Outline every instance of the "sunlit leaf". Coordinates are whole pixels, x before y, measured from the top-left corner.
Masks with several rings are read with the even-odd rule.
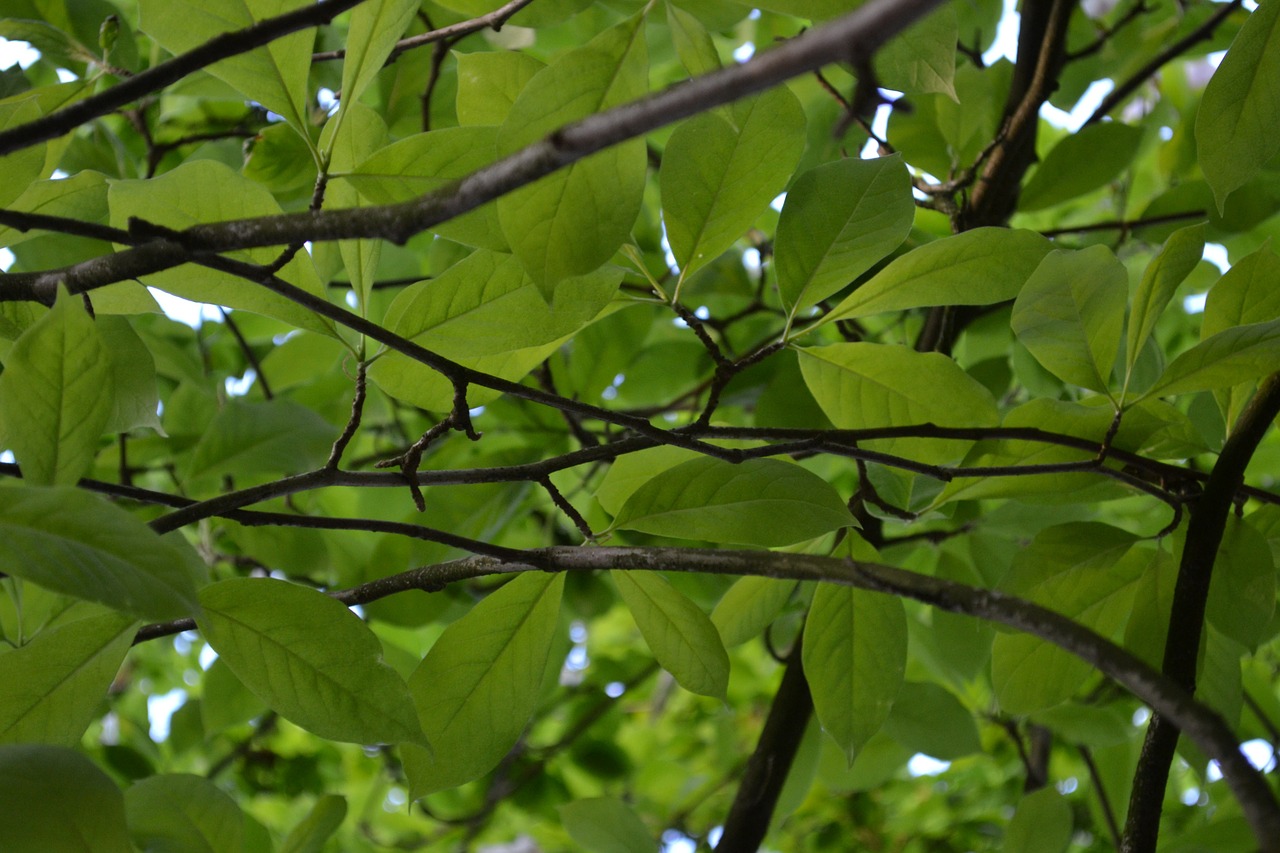
[[[1060,204],[1103,186],[1114,179],[1126,168],[1130,167],[1144,135],[1142,129],[1117,122],[1100,122],[1082,128],[1063,137],[1045,156],[1022,191],[1018,208],[1023,211],[1034,211]]]
[[[743,577],[736,581],[719,601],[711,615],[711,621],[718,631],[725,646],[732,648],[760,635],[782,610],[796,589],[796,582],[762,577]]]

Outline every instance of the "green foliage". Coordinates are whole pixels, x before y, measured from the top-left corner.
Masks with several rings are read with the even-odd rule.
[[[420,0],[38,0],[5,4],[0,37],[29,42],[40,56],[0,72],[0,818],[0,850],[333,851],[496,849],[639,851],[722,836],[746,850],[1098,850],[1259,850],[1280,834],[1272,766],[1255,772],[1238,747],[1280,730],[1280,627],[1275,608],[1280,550],[1280,259],[1273,248],[1280,200],[1279,2],[1021,3],[1021,20],[1002,23],[1001,1],[814,0],[637,2]],[[1005,60],[989,50],[1011,23],[1035,49]],[[1084,94],[1105,79],[1115,93],[1090,117]]]

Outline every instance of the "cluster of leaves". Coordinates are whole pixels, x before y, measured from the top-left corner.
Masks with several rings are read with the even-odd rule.
[[[1280,839],[1280,805],[1238,744],[1280,740],[1276,611],[1280,444],[1268,430],[1280,408],[1280,260],[1268,244],[1280,195],[1280,3],[1024,0],[1017,59],[984,60],[1003,12],[999,0],[667,0],[320,0],[3,0],[0,36],[33,44],[40,58],[0,74],[0,242],[14,259],[0,281],[1,532],[0,846],[7,850],[349,850],[483,845],[525,836],[530,849],[653,850],[658,838],[743,850],[936,849],[1153,850],[1162,827],[1188,849],[1252,850]],[[1039,118],[1046,105],[1070,110],[1099,79],[1116,86],[1074,134]],[[160,311],[163,293],[213,306],[191,326]],[[950,764],[934,778],[907,771],[918,753]],[[1235,263],[1225,275],[1201,258],[1218,243]],[[1207,54],[1231,47],[1206,87]]]

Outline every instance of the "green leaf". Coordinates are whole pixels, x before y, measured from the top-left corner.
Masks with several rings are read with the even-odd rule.
[[[305,134],[308,124],[306,88],[315,32],[305,29],[276,39],[266,46],[222,60],[207,69],[209,73],[225,82],[249,99],[284,117],[301,134]],[[264,19],[276,16],[299,6],[298,0],[216,0],[140,0],[141,29],[167,50],[176,55],[199,47],[217,35],[244,28]]]
[[[7,686],[0,696],[0,743],[40,743],[71,747],[78,745],[85,730],[96,714],[132,642],[136,620],[126,615],[109,613],[90,617],[42,631],[28,644],[0,654],[0,682]]]
[[[13,210],[78,219],[89,222],[105,222],[107,218],[107,183],[102,173],[86,171],[63,179],[23,182],[10,173],[6,180],[7,185],[14,188],[25,186],[21,194],[6,206]],[[0,244],[10,248],[38,236],[41,232],[36,229],[20,230],[0,225]],[[42,146],[25,149],[20,155],[33,150],[42,151]],[[14,155],[8,155],[0,163],[7,163]],[[6,194],[0,191],[0,199]]]
[[[776,617],[790,599],[797,585],[796,581],[782,580],[764,577],[748,576],[738,579],[718,602],[710,617],[720,636],[725,647],[731,648],[759,636]]]
[[[436,278],[407,287],[393,302],[383,323],[393,331],[472,368],[517,380],[561,346],[562,342],[600,315],[618,290],[623,271],[610,267],[561,282],[549,303],[524,273],[513,256],[478,250]],[[392,396],[434,410],[447,410],[452,407],[453,385],[433,370],[399,353],[389,353],[375,362],[368,375]],[[483,401],[474,389],[469,398],[473,405]],[[439,299],[440,293],[450,293],[449,299]]]
[[[643,139],[633,139],[577,162],[498,200],[498,213],[504,235],[531,278],[548,297],[562,279],[591,272],[609,260],[628,237],[638,215],[644,189],[646,158]],[[496,144],[502,157],[543,138],[565,124],[643,95],[647,90],[647,53],[642,16],[636,16],[600,34],[586,45],[565,54],[535,75],[521,92],[500,131]]]
[[[565,829],[573,840],[591,853],[652,853],[656,848],[654,836],[632,809],[620,800],[609,796],[578,800],[559,807],[558,811]]]
[[[1061,853],[1067,849],[1073,835],[1073,817],[1070,804],[1062,797],[1054,787],[1047,787],[1026,795],[1018,805],[1005,833],[1003,850],[1007,853]]]
[[[43,745],[0,745],[0,849],[14,853],[131,853],[133,849],[126,826],[124,797],[112,780],[82,754],[66,748]]]
[[[1205,303],[1205,308],[1200,330],[1202,340],[1234,327],[1280,319],[1280,289],[1273,286],[1280,273],[1280,262],[1268,243],[1237,261],[1211,288]],[[1255,391],[1253,382],[1246,382],[1227,390],[1218,391],[1216,395],[1228,425],[1232,425]]]
[[[942,305],[986,305],[1014,299],[1052,247],[1048,240],[1035,232],[1000,228],[979,228],[925,244],[896,259],[841,302],[820,324],[906,309]]]
[[[1275,371],[1280,361],[1280,319],[1269,322],[1230,327],[1208,338],[1177,357],[1157,382],[1142,397],[1171,396],[1199,391],[1225,389],[1244,382],[1258,379]]]
[[[798,99],[785,85],[737,104],[732,113],[734,124],[716,112],[705,112],[678,125],[664,150],[659,178],[663,203],[663,217],[672,251],[680,267],[682,281],[721,255],[738,240],[785,186],[804,151],[806,117]]]
[[[98,450],[99,439],[112,414],[114,400],[108,356],[93,319],[88,315],[79,297],[72,297],[61,287],[54,307],[19,337],[5,357],[5,368],[0,377],[0,412],[4,412],[5,433],[22,468],[24,478],[35,485],[68,485],[76,483],[90,466]]]
[[[404,33],[420,5],[420,0],[374,0],[357,5],[352,12],[348,28],[343,65],[341,109],[356,101],[383,67],[396,42]]]
[[[290,721],[322,737],[340,741],[369,744],[424,741],[407,688],[398,674],[381,660],[381,644],[359,618],[338,601],[315,590],[269,578],[235,578],[203,588],[200,599],[204,612],[197,622],[205,638],[238,678],[272,709]]]
[[[517,741],[536,707],[557,622],[565,575],[534,572],[521,574],[479,602],[462,618],[448,626],[408,681],[424,728],[434,753],[409,745],[402,750],[413,799],[475,779],[494,768]]]
[[[991,426],[1000,422],[996,404],[989,391],[948,357],[938,353],[920,353],[906,346],[859,342],[798,349],[801,370],[807,386],[831,422],[840,429],[860,429],[899,425],[930,423],[939,426]],[[935,462],[956,461],[969,448],[969,442],[922,439],[887,439],[867,442],[866,446],[883,452],[913,456]]]
[[[783,303],[793,314],[838,292],[900,245],[911,229],[915,211],[911,194],[910,177],[900,156],[896,155],[868,160],[846,159],[823,165],[800,176],[789,191],[779,221],[775,248],[777,261],[779,290]]]
[[[0,205],[8,206],[23,195],[29,185],[44,174],[47,143],[28,147],[0,158],[0,166],[7,178],[0,187]],[[0,102],[0,130],[7,130],[24,125],[41,117],[44,112],[36,98],[26,93]]]
[[[661,473],[634,492],[618,512],[613,526],[662,536],[766,547],[789,545],[853,524],[853,519],[840,496],[825,481],[798,465],[773,459],[751,459],[737,465],[706,457],[687,461]]]
[[[1019,340],[1045,368],[1067,382],[1106,394],[1122,333],[1128,288],[1127,271],[1106,246],[1095,246],[1075,252],[1056,251],[1047,256],[1028,281],[1015,302],[1010,325]]]
[[[1218,551],[1206,606],[1206,619],[1225,635],[1253,650],[1274,632],[1271,623],[1276,601],[1276,573],[1270,547],[1266,539],[1246,521],[1232,515],[1228,519]]]
[[[241,682],[224,660],[219,657],[205,670],[204,689],[200,703],[201,723],[206,734],[215,734],[235,725],[246,722],[261,715],[267,709],[264,703]]]
[[[907,625],[904,607],[899,599],[849,587],[820,583],[817,587],[803,633],[802,661],[813,699],[815,712],[824,729],[842,750],[850,767],[859,750],[887,719],[904,681],[907,649]]]
[[[723,699],[727,688],[729,673],[729,662],[725,648],[716,629],[704,612],[661,577],[649,572],[634,572],[613,570],[611,574],[620,593],[657,661],[686,689],[692,692]]]
[[[529,55],[511,51],[454,53],[457,63],[458,87],[456,106],[458,120],[461,125],[501,125],[506,119],[516,99],[532,77],[545,67],[545,63]]]
[[[706,28],[696,16],[672,3],[667,2],[667,20],[671,33],[671,38],[681,63],[691,78],[721,69],[721,64],[717,50]]]
[[[157,177],[145,180],[118,180],[109,185],[110,225],[127,229],[131,217],[178,231],[196,224],[281,214],[281,207],[265,186],[245,177],[213,159],[191,160]],[[296,327],[334,335],[331,322],[253,282],[200,266],[189,264],[142,277],[141,282],[193,301],[239,309],[274,317]],[[308,253],[303,251],[277,273],[282,279],[320,297],[325,294]],[[271,264],[280,253],[278,246],[228,253],[230,257],[259,264]]]
[[[320,149],[329,155],[330,168],[337,174],[352,169],[384,144],[387,136],[387,128],[379,113],[359,103],[349,103],[344,97],[341,111],[327,123],[320,137]],[[357,307],[363,315],[368,312],[369,293],[376,278],[381,258],[383,241],[371,239],[338,240],[337,247],[348,282],[357,296]],[[331,209],[357,208],[363,206],[357,189],[347,182],[335,182],[325,190],[324,205]]]
[[[244,816],[234,800],[217,786],[203,777],[187,774],[161,774],[138,781],[125,791],[125,805],[130,835],[142,850],[172,850],[187,853],[220,853],[244,849]]]
[[[957,100],[953,82],[955,74],[956,45],[960,37],[958,21],[954,7],[945,5],[913,24],[875,53],[874,63],[879,85],[909,94],[940,93]]]
[[[195,582],[204,572],[193,552],[181,540],[171,541],[160,537],[136,517],[90,493],[67,487],[25,487],[0,489],[0,540],[6,544],[0,551],[0,571],[63,594],[94,601],[147,619],[160,620],[192,615],[199,608]]]
[[[280,853],[321,853],[326,843],[343,822],[348,810],[346,799],[331,793],[318,798],[309,815],[291,831],[281,844]]]
[[[1096,522],[1074,522],[1048,528],[1035,537],[1031,545],[1017,554],[1000,590],[1050,608],[1108,637],[1123,627],[1128,616],[1135,583],[1150,562],[1150,555],[1140,550],[1126,558],[1137,537],[1125,531]],[[1026,714],[1059,704],[1077,693],[1090,673],[1088,664],[1037,637],[1026,634],[1000,633],[996,638],[992,655],[992,685],[1001,708],[1009,714]]]
[[[441,189],[491,163],[495,155],[496,127],[471,126],[444,129],[410,136],[377,150],[351,171],[338,176],[338,184],[347,183],[355,187],[363,197],[377,204],[401,202]],[[431,230],[447,238],[470,246],[505,251],[508,247],[498,221],[496,204],[486,204],[461,216],[435,226]]]
[[[112,378],[109,383],[114,392],[111,396],[113,407],[104,429],[107,433],[118,433],[141,427],[147,427],[164,434],[158,414],[159,401],[154,360],[146,345],[124,317],[99,316],[95,322],[102,347],[105,351]]]
[[[256,403],[231,398],[215,415],[188,458],[183,476],[191,479],[212,477],[227,474],[250,474],[267,471],[296,473],[316,467],[326,459],[337,430],[312,410],[297,403],[279,399]]]
[[[1051,207],[1073,199],[1106,185],[1132,164],[1144,134],[1143,129],[1111,121],[1088,125],[1075,132],[1065,135],[1048,153],[1032,175],[1021,194],[1018,208],[1020,212],[1028,212]]]
[[[884,724],[885,732],[912,751],[926,754],[940,760],[952,760],[981,751],[982,745],[972,713],[949,691],[937,684],[929,682],[905,682],[897,696],[890,714]]]
[[[1126,375],[1131,374],[1135,363],[1178,286],[1202,259],[1204,248],[1205,223],[1200,223],[1177,230],[1167,240],[1159,253],[1147,266],[1134,298],[1128,325],[1126,347]]]
[[[1220,214],[1229,194],[1252,179],[1280,148],[1280,137],[1273,130],[1280,122],[1280,52],[1274,48],[1280,14],[1280,6],[1274,3],[1261,3],[1249,16],[1205,89],[1195,121],[1195,136],[1200,165],[1213,191]]]
[[[658,446],[622,456],[611,463],[608,472],[598,488],[596,496],[602,508],[615,517],[627,501],[636,491],[659,474],[684,462],[699,458],[699,454],[695,451],[673,446]]]

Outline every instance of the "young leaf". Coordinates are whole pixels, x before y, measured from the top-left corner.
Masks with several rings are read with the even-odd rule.
[[[807,386],[831,422],[841,429],[861,429],[893,424],[898,425],[931,423],[940,426],[990,426],[1000,422],[996,404],[989,391],[966,373],[952,360],[939,353],[920,353],[906,346],[859,342],[798,349],[801,370]],[[870,446],[888,453],[924,454],[929,460],[942,461],[957,459],[969,447],[966,442],[913,439],[895,439],[874,441]]]
[[[1280,54],[1273,47],[1280,18],[1280,5],[1262,2],[1248,17],[1205,89],[1195,120],[1195,135],[1200,164],[1213,192],[1220,214],[1224,209],[1227,196],[1252,179],[1280,148],[1280,136],[1273,131],[1280,122]]]
[[[823,165],[800,176],[789,191],[779,221],[776,242],[778,285],[784,306],[793,312],[813,305],[839,291],[901,244],[911,229],[915,211],[910,191],[910,177],[899,155],[866,160],[846,159]]]
[[[315,590],[271,578],[235,578],[203,588],[199,597],[204,613],[197,621],[204,636],[239,679],[271,708],[290,721],[322,737],[340,741],[369,744],[377,743],[424,742],[404,680],[381,659],[381,643],[361,620],[338,601]]]
[[[657,661],[686,689],[692,692],[723,699],[728,682],[729,662],[725,648],[714,626],[703,611],[662,578],[652,573],[613,570],[611,574],[620,593]]]
[[[343,67],[341,108],[345,109],[357,100],[384,65],[396,42],[405,31],[420,5],[420,0],[374,0],[360,4],[352,11],[345,48]]]
[[[819,721],[843,752],[850,767],[860,748],[885,722],[903,683],[907,649],[907,623],[902,601],[892,597],[844,586],[822,583],[817,586],[803,633],[802,661]]]
[[[305,134],[309,125],[306,92],[314,34],[313,30],[303,30],[273,40],[269,45],[230,57],[209,67],[208,72],[222,80],[245,96],[283,117],[301,134]],[[199,47],[215,36],[250,26],[256,22],[296,8],[296,0],[257,0],[249,4],[242,0],[140,0],[141,29],[168,51],[176,55]]]
[[[1089,125],[1063,137],[1044,158],[1023,189],[1019,202],[1019,210],[1028,212],[1054,206],[1104,186],[1131,165],[1144,134],[1141,128],[1110,121]]]
[[[134,850],[126,826],[124,797],[113,781],[81,753],[66,748],[43,745],[0,745],[0,849],[24,853],[39,851],[59,851],[63,853],[130,853]]]
[[[737,465],[705,457],[684,462],[655,476],[632,494],[616,515],[614,526],[669,537],[765,547],[783,546],[811,539],[854,522],[844,502],[828,483],[798,465],[773,459],[752,459]]]
[[[413,799],[470,781],[491,770],[518,740],[536,706],[559,613],[564,574],[523,573],[489,595],[446,629],[408,681],[420,718],[434,751],[408,745],[402,750]]]
[[[0,694],[0,743],[41,743],[71,747],[78,745],[85,730],[98,710],[131,644],[136,620],[124,614],[108,613],[89,617],[42,631],[29,643],[0,655],[0,683],[7,686]]]
[[[24,487],[0,489],[0,560],[0,572],[23,578],[58,593],[99,602],[146,619],[160,620],[192,615],[199,608],[195,581],[204,573],[191,549],[160,537],[137,517],[91,493],[67,487]]]
[[[1167,240],[1158,255],[1148,264],[1134,298],[1128,325],[1126,347],[1126,375],[1130,374],[1143,348],[1178,286],[1203,257],[1205,224],[1200,223],[1177,230]]]
[[[676,128],[664,151],[660,173],[664,220],[670,244],[684,280],[715,259],[737,241],[786,185],[804,149],[806,116],[796,96],[784,85],[738,104],[732,113],[736,125],[717,113],[706,112],[687,120]]]
[[[511,51],[456,53],[458,82],[456,105],[458,120],[461,125],[501,125],[506,119],[517,97],[532,77],[545,67],[545,63],[529,55]]]
[[[591,272],[609,260],[627,238],[638,215],[644,188],[646,162],[644,141],[636,138],[589,157],[498,200],[498,215],[505,236],[529,275],[548,299],[561,279]],[[498,154],[505,156],[568,123],[644,94],[647,89],[647,52],[642,14],[603,32],[585,46],[563,55],[531,79],[512,107],[498,137]]]
[[[899,310],[940,305],[986,305],[1013,299],[1053,247],[1047,239],[1032,231],[989,227],[976,229],[925,244],[899,257],[847,297],[822,320],[821,324]]]
[[[718,602],[710,618],[719,633],[725,647],[734,647],[760,635],[774,619],[786,604],[797,586],[797,582],[763,577],[746,576],[737,580]]]
[[[93,462],[102,432],[112,414],[114,400],[109,360],[96,325],[79,299],[61,289],[54,308],[23,333],[6,356],[4,372],[0,375],[0,412],[4,412],[5,431],[27,481],[37,485],[74,485]]]
[[[348,810],[347,803],[343,797],[332,794],[327,794],[318,798],[310,813],[303,821],[293,828],[281,844],[280,853],[321,853],[326,843],[344,820]]]
[[[655,846],[654,836],[635,813],[623,802],[610,796],[575,801],[559,807],[559,813],[565,829],[573,840],[591,853],[653,853]]]
[[[149,777],[134,783],[125,793],[125,806],[130,835],[142,850],[179,850],[191,853],[216,853],[244,849],[244,816],[234,800],[219,787],[203,777],[187,774],[163,774]]]
[[[1250,380],[1255,380],[1274,372],[1280,361],[1280,319],[1269,322],[1230,327],[1208,338],[1177,357],[1157,382],[1142,397],[1171,396],[1199,391],[1225,389]]]
[[[1126,269],[1105,246],[1095,246],[1075,252],[1056,251],[1047,256],[1028,281],[1015,302],[1010,324],[1019,340],[1046,369],[1065,381],[1106,394],[1122,331],[1128,287]]]

